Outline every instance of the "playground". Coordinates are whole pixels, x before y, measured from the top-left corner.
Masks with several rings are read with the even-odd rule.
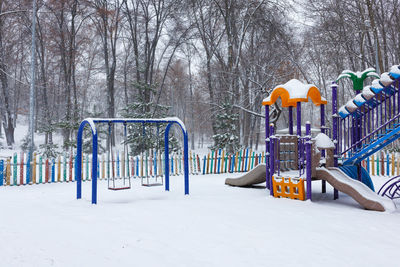
[[[184,195],[183,175],[171,177],[171,192],[165,192],[163,187],[142,187],[139,179],[133,179],[132,189],[116,192],[107,190],[107,181],[98,181],[99,204],[91,205],[90,182],[84,182],[82,200],[75,200],[76,183],[61,183],[0,188],[1,216],[1,236],[2,266],[130,266],[134,265],[157,266],[279,266],[283,263],[287,265],[334,266],[391,266],[400,243],[397,233],[399,214],[363,210],[351,197],[341,194],[339,200],[333,200],[333,190],[329,186],[325,195],[321,194],[320,184],[313,184],[313,202],[268,197],[264,188],[242,188],[223,186],[226,174],[213,175],[190,175],[190,196]],[[373,176],[376,186],[382,184],[385,179]],[[230,174],[232,178],[241,174]]]
[[[394,66],[389,73],[384,73],[379,77],[369,68],[365,73],[376,79],[352,99],[340,106],[337,98],[339,87],[337,81],[350,75],[346,70],[331,87],[332,91],[331,115],[326,110],[327,100],[315,86],[295,80],[276,86],[262,103],[265,107],[265,150],[261,152],[246,149],[230,154],[220,149],[199,155],[188,150],[188,133],[182,121],[175,117],[157,119],[115,118],[88,118],[83,120],[78,131],[76,153],[59,161],[40,158],[39,163],[21,154],[20,163],[16,156],[0,163],[0,203],[4,203],[2,211],[0,248],[4,254],[3,262],[4,266],[130,266],[133,262],[147,266],[277,266],[281,265],[342,266],[376,266],[393,265],[392,257],[400,243],[397,237],[399,185],[400,162],[395,153],[383,152],[385,147],[396,141],[400,134],[399,115],[395,113],[400,111],[399,66]],[[157,140],[161,125],[164,129],[164,150],[141,151],[140,155],[131,155],[125,142],[122,151],[114,153],[111,143],[106,157],[98,154],[98,127],[106,123],[111,140],[112,124],[121,124],[126,142],[128,124],[142,124],[143,136],[151,123],[157,125]],[[269,107],[277,103],[288,110],[288,130],[284,133],[269,122]],[[312,133],[310,121],[302,123],[302,108],[305,104],[317,106],[321,117]],[[169,132],[174,124],[181,132],[183,152],[169,154]],[[91,129],[92,156],[83,154],[83,133],[85,126]],[[325,123],[328,115],[332,118],[332,126]]]

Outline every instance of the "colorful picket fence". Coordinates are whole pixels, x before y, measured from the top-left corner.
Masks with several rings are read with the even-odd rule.
[[[76,180],[75,175],[75,157],[72,153],[68,155],[67,153],[54,159],[46,159],[34,152],[32,162],[27,155],[21,152],[19,158],[17,153],[5,160],[0,160],[0,186],[6,186],[36,184],[63,182],[72,182]],[[129,176],[135,178],[164,176],[165,167],[164,162],[164,154],[151,151],[149,151],[137,156],[128,157],[118,152],[114,153],[111,157],[104,155],[99,156],[97,171],[99,179],[107,179],[111,177],[120,178]],[[170,175],[179,175],[183,174],[183,153],[173,153],[170,157]],[[200,164],[200,157],[193,152],[189,152],[189,173],[193,175],[201,173]],[[82,181],[91,180],[92,167],[90,155],[84,155],[82,161]]]
[[[362,162],[362,166],[366,169],[369,174],[373,176],[396,176],[400,175],[400,153],[384,151],[374,154]]]
[[[202,166],[202,174],[216,174],[225,173],[242,172],[246,172],[252,169],[261,163],[265,163],[266,160],[264,151],[260,153],[250,150],[252,149],[244,149],[232,154],[227,154],[225,150],[214,150],[204,156]]]

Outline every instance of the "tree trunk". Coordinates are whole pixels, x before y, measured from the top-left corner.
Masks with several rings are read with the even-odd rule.
[[[2,117],[2,121],[6,138],[7,146],[11,148],[14,143],[14,123],[12,113],[12,109],[9,97],[10,89],[8,83],[8,78],[6,74],[7,68],[5,62],[5,54],[3,42],[3,20],[0,15],[0,69],[2,70],[0,73],[0,80],[2,89],[1,94],[2,101],[0,101]],[[3,1],[0,1],[0,14],[2,11],[3,5]]]

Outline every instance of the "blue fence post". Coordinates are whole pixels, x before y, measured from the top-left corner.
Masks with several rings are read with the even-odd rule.
[[[0,186],[3,186],[4,180],[4,160],[0,160]]]
[[[243,167],[244,172],[247,172],[248,158],[249,149],[247,147],[245,156],[245,160],[244,169]]]
[[[31,181],[30,178],[31,167],[30,162],[31,162],[30,153],[28,153],[28,159],[26,163],[26,183],[27,185],[30,184]]]
[[[389,152],[386,156],[387,165],[386,172],[387,176],[390,176],[390,170],[389,172],[390,166],[390,161]]]
[[[232,155],[231,166],[230,165],[231,169],[231,173],[235,172],[234,171],[235,162],[236,158],[235,160],[235,154]]]
[[[136,177],[139,177],[139,159],[140,158],[136,157]]]
[[[53,158],[52,163],[52,170],[51,168],[52,172],[51,170],[52,175],[51,180],[53,184],[55,181],[55,161]]]
[[[368,156],[367,160],[366,164],[367,162],[367,171],[369,175],[370,173],[370,159]]]

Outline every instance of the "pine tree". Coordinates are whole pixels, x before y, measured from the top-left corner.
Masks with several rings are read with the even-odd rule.
[[[109,138],[108,134],[108,125],[104,124],[96,124],[96,129],[98,137],[98,154],[102,154],[106,152],[106,148],[103,144],[102,140],[106,140]],[[92,148],[92,139],[93,141],[92,133],[90,127],[86,125],[83,133],[82,148],[83,153],[88,154],[92,154],[93,149]],[[93,118],[98,118],[103,116],[103,112],[98,112],[96,106],[94,106],[94,108],[93,112],[88,112],[86,117]]]
[[[76,146],[76,134],[75,134],[79,128],[79,126],[80,122],[76,121],[70,121],[64,120],[62,121],[61,121],[56,124],[57,128],[62,130],[68,129],[71,134],[72,138],[68,139],[69,140],[64,139],[63,148],[67,150],[70,148],[75,148]]]
[[[224,102],[222,111],[218,115],[217,113],[216,118],[215,127],[218,133],[213,136],[214,141],[214,145],[211,149],[226,149],[229,153],[233,153],[237,151],[240,147],[239,141],[239,137],[235,134],[236,130],[236,124],[239,118],[239,115],[234,113],[232,108],[230,104]]]
[[[53,143],[51,137],[51,140],[47,140],[44,144],[40,144],[39,147],[39,154],[43,155],[44,157],[51,158],[55,158],[60,154],[58,151],[58,145]],[[44,133],[46,136],[46,140],[48,136],[52,136],[53,134],[56,130],[56,125],[52,124],[49,124],[45,122],[40,122],[39,125],[38,129],[39,133]]]
[[[30,138],[29,134],[27,134],[22,140],[20,147],[24,152],[27,152],[29,150]],[[36,150],[36,146],[34,146],[33,150]]]
[[[164,134],[166,125],[162,123],[158,124],[152,123],[144,123],[142,124],[128,124],[127,143],[130,146],[131,154],[136,155],[147,150],[152,149],[163,151],[164,149]],[[122,115],[126,118],[162,118],[170,116],[168,114],[170,107],[156,103],[152,101],[147,102],[144,98],[144,94],[140,93],[133,102],[124,108]],[[154,86],[139,84],[135,84],[134,87],[140,92],[149,91],[151,95],[155,94]],[[179,143],[171,130],[169,140],[169,146],[172,151],[177,151],[179,148]]]

